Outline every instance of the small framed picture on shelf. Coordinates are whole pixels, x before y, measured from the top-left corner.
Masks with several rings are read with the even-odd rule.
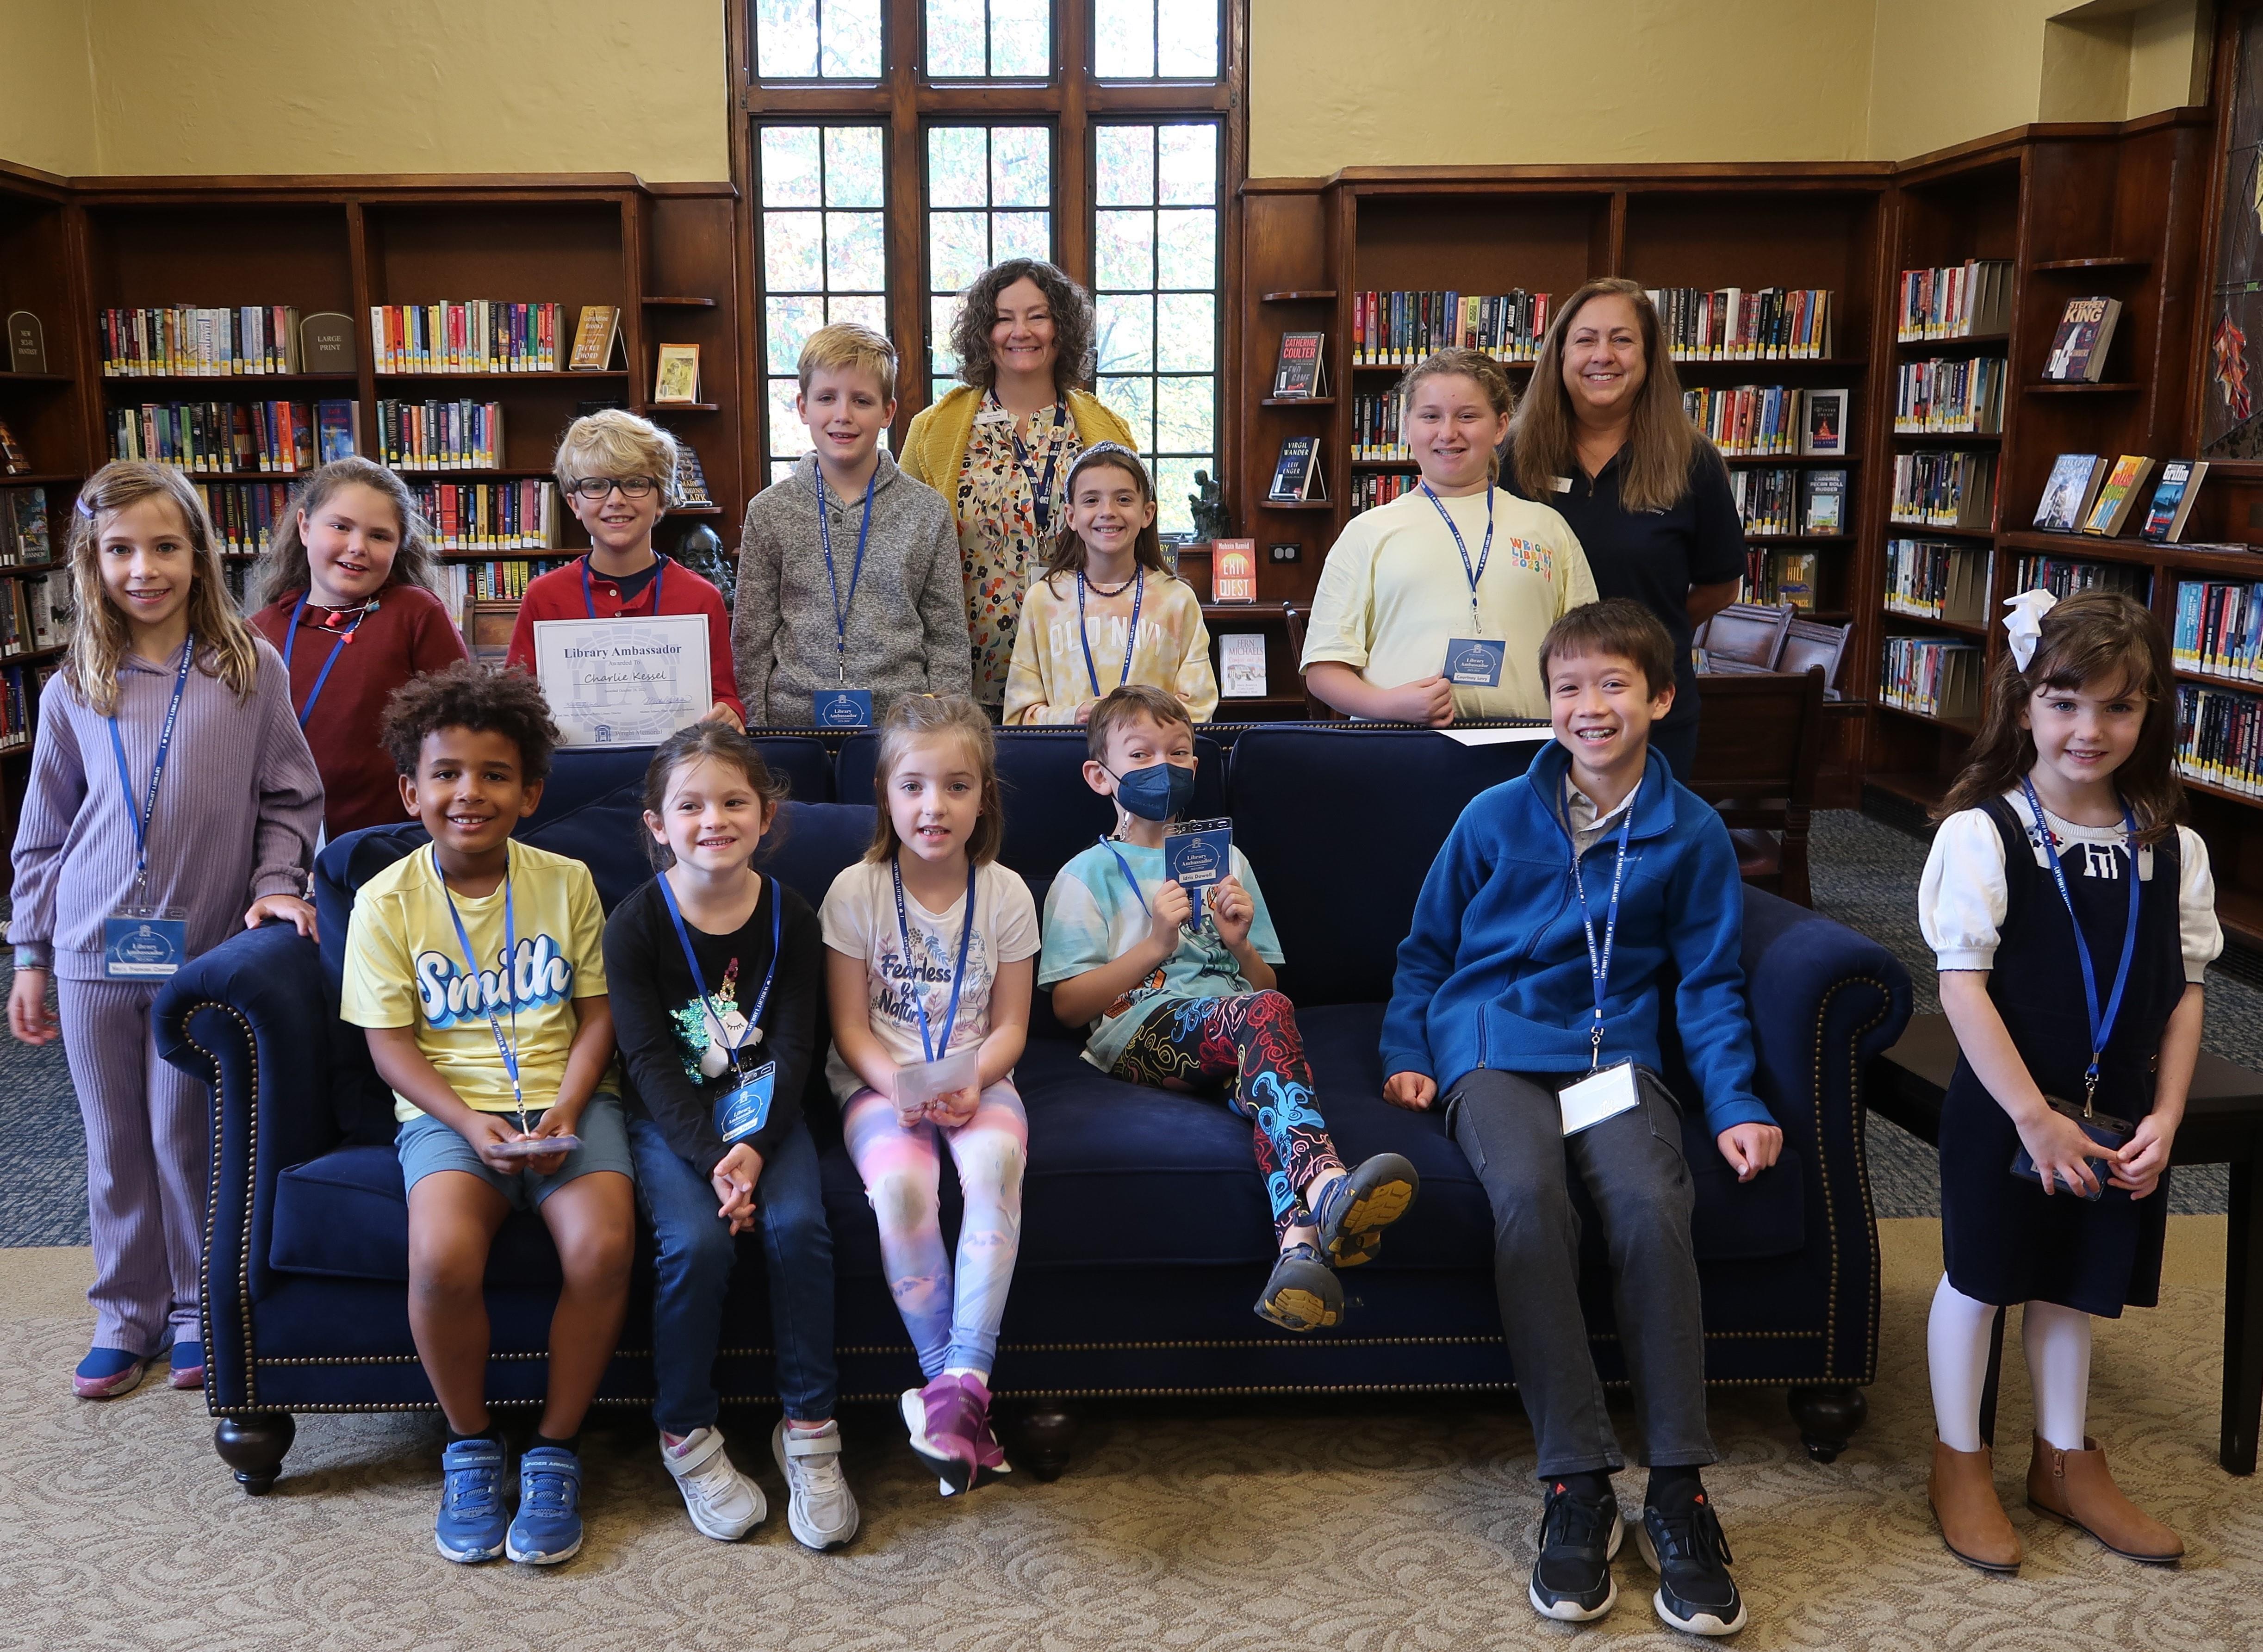
[[[1801,446],[1803,455],[1842,457],[1847,452],[1847,419],[1850,393],[1846,388],[1809,390],[1805,396],[1805,415]]]
[[[698,400],[699,345],[662,343],[658,346],[657,371],[653,400],[654,403],[690,403]]]

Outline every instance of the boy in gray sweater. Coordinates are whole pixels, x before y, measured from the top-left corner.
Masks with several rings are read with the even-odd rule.
[[[878,723],[896,699],[907,694],[969,695],[972,664],[959,547],[948,506],[939,493],[903,473],[877,443],[895,413],[896,350],[884,335],[861,324],[843,321],[813,333],[799,357],[798,408],[815,449],[748,504],[743,528],[732,638],[738,684],[750,727],[864,726]]]

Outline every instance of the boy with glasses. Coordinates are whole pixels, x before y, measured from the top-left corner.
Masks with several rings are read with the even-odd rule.
[[[564,499],[590,536],[590,548],[582,558],[530,581],[517,614],[505,663],[531,674],[535,670],[534,624],[539,621],[698,614],[707,621],[712,707],[708,718],[743,729],[746,713],[735,684],[728,617],[719,589],[692,570],[654,552],[653,538],[657,522],[676,495],[676,440],[650,422],[622,409],[606,409],[575,420],[557,449],[553,466]]]

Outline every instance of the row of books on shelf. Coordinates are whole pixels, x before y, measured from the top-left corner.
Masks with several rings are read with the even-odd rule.
[[[61,647],[69,638],[72,610],[70,574],[67,569],[56,568],[45,573],[0,581],[0,660]]]
[[[2038,503],[2033,524],[2039,530],[2115,537],[2126,526],[2155,462],[2148,456],[2057,455]],[[2139,537],[2152,543],[2180,543],[2209,465],[2205,461],[2169,460],[2161,466],[2161,474],[2141,522]]]
[[[2062,599],[2082,590],[2099,589],[2119,591],[2143,602],[2149,601],[2150,573],[2144,566],[2122,563],[2106,563],[2047,554],[2024,554],[2019,559],[2014,570],[2014,590],[2043,589]]]
[[[1970,720],[1977,713],[1980,689],[1982,648],[1977,642],[1933,638],[1897,636],[1885,638],[1880,692],[1882,702],[1888,706],[1940,718]]]
[[[1356,475],[1350,480],[1350,511],[1355,515],[1392,501],[1413,490],[1419,484],[1419,476],[1411,473],[1372,473]]]
[[[1980,356],[1907,362],[1898,367],[1893,430],[1898,434],[2001,434],[2007,364],[2002,357]]]
[[[1847,533],[1848,472],[1834,468],[1803,470],[1790,467],[1746,467],[1730,472],[1731,489],[1746,534],[1755,536],[1834,536]]]
[[[563,371],[572,337],[566,330],[563,306],[559,303],[445,299],[429,304],[372,306],[370,311],[372,357],[378,373],[507,372]],[[611,307],[587,307],[584,319]]]
[[[2263,797],[2263,697],[2240,691],[2190,684],[2179,684],[2176,767],[2183,776],[2251,797]]]
[[[40,566],[54,561],[54,544],[45,493],[41,487],[0,487],[0,566]]]
[[[182,307],[106,307],[99,314],[103,374],[107,377],[186,377],[284,374],[301,372],[300,312],[289,306]]]
[[[1847,452],[1849,393],[1846,389],[1807,389],[1782,385],[1691,388],[1682,393],[1685,415],[1725,455],[1732,457],[1842,456]]]
[[[292,401],[147,403],[112,409],[109,415],[111,458],[166,463],[194,473],[297,473],[358,451],[358,404],[348,399],[307,403]]]
[[[1986,623],[1989,593],[1990,551],[1972,545],[1911,538],[1888,539],[1885,549],[1883,605],[1888,612],[1978,626]]]
[[[560,525],[557,486],[552,480],[528,478],[512,481],[488,483],[430,482],[413,486],[420,510],[431,528],[434,545],[442,551],[460,552],[542,550],[558,547]]]
[[[499,402],[464,400],[452,401],[380,400],[377,405],[379,448],[387,466],[418,470],[498,469],[504,450],[502,407]]]
[[[2244,681],[2263,682],[2263,583],[2208,581],[2179,582],[2172,639],[2172,660],[2175,667]]]
[[[1793,552],[1753,547],[1747,549],[1746,566],[1739,596],[1740,601],[1770,606],[1789,605],[1803,611],[1812,611],[1817,605],[1816,595],[1817,554],[1811,552]]]
[[[1890,516],[1892,522],[1928,527],[1986,530],[1993,525],[1997,465],[1994,453],[1951,450],[1897,454],[1894,459],[1894,479]]]
[[[1679,360],[1811,359],[1828,357],[1832,353],[1832,314],[1828,290],[1769,287],[1764,289],[1669,287],[1645,291],[1658,314],[1668,353]]]
[[[459,617],[466,616],[471,603],[488,602],[517,602],[524,598],[527,587],[536,577],[567,565],[561,559],[495,559],[443,563],[436,572],[442,598]]]
[[[34,666],[16,665],[0,668],[0,751],[14,751],[28,748],[36,722],[36,696],[56,673],[60,663],[52,661]]]
[[[222,555],[249,556],[262,554],[267,550],[276,524],[283,519],[288,508],[291,489],[289,484],[257,482],[197,482],[192,484],[213,524]]]
[[[1507,361],[1532,361],[1548,326],[1551,297],[1518,288],[1504,294],[1483,295],[1449,291],[1364,291],[1355,295],[1351,317],[1353,364],[1359,366],[1413,365],[1441,348],[1469,348]]]
[[[1989,335],[2008,332],[2014,266],[2011,260],[1972,259],[1959,264],[1901,271],[1897,315],[1897,338],[1902,342]]]

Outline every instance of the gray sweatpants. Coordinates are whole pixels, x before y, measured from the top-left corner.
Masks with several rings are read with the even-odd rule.
[[[150,1012],[161,984],[56,979],[61,1041],[85,1129],[90,1226],[97,1278],[88,1295],[98,1317],[91,1345],[148,1357],[161,1353],[174,1342],[199,1340],[199,1257],[209,1178],[209,1087],[171,1066],[157,1055]]]
[[[1601,1223],[1610,1262],[1616,1324],[1634,1391],[1643,1461],[1651,1467],[1700,1466],[1717,1461],[1707,1427],[1700,1288],[1690,1235],[1695,1189],[1682,1153],[1680,1109],[1668,1090],[1646,1071],[1640,1075],[1641,1105],[1566,1138],[1554,1088],[1581,1075],[1547,1075],[1544,1083],[1515,1073],[1481,1070],[1464,1075],[1446,1100],[1448,1126],[1486,1189],[1493,1214],[1496,1289],[1519,1393],[1535,1432],[1540,1477],[1623,1467],[1590,1351],[1579,1294],[1580,1224],[1569,1192],[1572,1174],[1584,1181]]]

